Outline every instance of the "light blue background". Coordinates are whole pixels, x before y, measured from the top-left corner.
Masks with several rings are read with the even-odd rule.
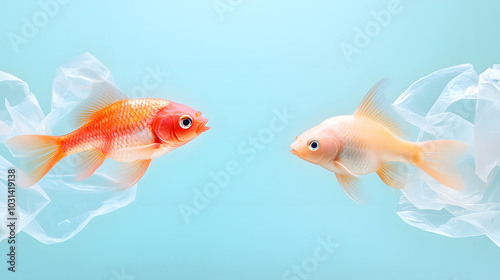
[[[10,31],[20,35],[24,16],[31,20],[42,9],[37,1],[4,1],[0,10],[0,70],[14,75],[29,83],[46,114],[50,109],[50,91],[55,68],[88,50],[110,69],[119,88],[128,93],[141,84],[149,66],[170,73],[148,96],[169,98],[202,111],[213,128],[191,143],[154,162],[140,182],[136,200],[127,207],[94,219],[77,236],[63,243],[47,246],[22,233],[18,237],[18,273],[8,273],[6,263],[0,264],[0,279],[117,279],[112,272],[134,276],[136,280],[169,279],[190,280],[281,279],[286,271],[313,254],[318,238],[329,236],[340,246],[309,275],[309,279],[450,279],[498,279],[500,274],[500,249],[486,237],[454,239],[426,232],[405,224],[396,214],[400,192],[389,188],[373,174],[362,180],[372,203],[366,206],[357,205],[343,193],[332,173],[301,160],[289,153],[288,146],[297,135],[330,116],[352,113],[368,89],[381,78],[390,77],[393,81],[385,96],[392,101],[414,81],[438,69],[471,62],[479,73],[500,60],[500,1],[401,1],[402,10],[348,63],[340,48],[341,42],[353,44],[356,27],[364,28],[373,18],[371,13],[387,8],[388,1],[231,1],[237,5],[220,20],[211,0],[185,1],[73,1],[60,6],[60,11],[16,52],[7,38]],[[230,159],[240,162],[242,171],[187,225],[179,211],[180,203],[191,204],[194,189],[211,182],[209,172],[223,170]],[[237,149],[238,145],[268,126],[274,110],[284,108],[297,117],[283,131],[275,134],[273,140],[249,162]],[[5,241],[0,244],[2,261],[6,247]]]

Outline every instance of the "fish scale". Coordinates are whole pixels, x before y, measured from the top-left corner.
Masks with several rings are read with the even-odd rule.
[[[308,130],[296,138],[295,142],[290,145],[292,153],[307,161],[321,166],[330,171],[334,172],[340,185],[347,195],[356,201],[360,202],[357,185],[358,177],[369,173],[376,172],[384,183],[394,188],[400,189],[406,185],[407,170],[400,164],[407,163],[416,166],[443,185],[456,190],[464,189],[464,182],[455,164],[458,157],[467,150],[468,145],[459,141],[449,140],[438,140],[421,143],[415,143],[398,138],[403,131],[384,109],[382,91],[386,85],[386,80],[382,80],[372,87],[356,110],[353,115],[333,117]]]
[[[342,148],[338,156],[338,160],[350,171],[354,174],[359,175],[367,174],[377,170],[381,166],[381,162],[386,158],[381,156],[393,150],[394,146],[378,147],[374,147],[372,143],[388,143],[397,139],[392,136],[381,126],[362,117],[346,116],[338,116],[325,121],[325,125],[331,129],[339,139],[342,144]],[[377,141],[374,137],[386,138]]]
[[[163,99],[144,98],[140,99],[130,99],[111,84],[106,81],[102,81],[95,85],[85,100],[77,110],[78,114],[76,120],[80,127],[74,131],[62,136],[36,135],[20,135],[9,139],[6,143],[12,150],[16,150],[25,155],[26,176],[22,176],[18,183],[21,187],[28,187],[33,185],[41,179],[55,164],[68,155],[82,152],[75,169],[75,181],[84,180],[91,176],[104,162],[108,158],[123,163],[108,170],[113,178],[112,184],[122,189],[128,188],[134,185],[145,173],[153,159],[164,155],[170,151],[185,144],[211,128],[205,126],[208,120],[202,116],[201,112],[193,110],[187,106]],[[190,120],[189,125],[181,125],[179,121]]]
[[[111,157],[118,161],[125,157],[115,152],[120,149],[136,147],[154,143],[156,139],[156,137],[150,128],[157,112],[168,105],[169,101],[161,99],[129,99],[116,102],[96,113],[91,118],[87,123],[78,129],[68,134],[61,137],[61,143],[63,152],[67,155],[97,148],[105,152]]]

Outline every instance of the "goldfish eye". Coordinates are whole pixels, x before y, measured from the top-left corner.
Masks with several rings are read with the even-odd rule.
[[[309,139],[308,146],[309,150],[314,151],[318,150],[320,145],[319,141],[315,139],[311,139],[310,141]]]
[[[193,121],[191,117],[192,116],[186,115],[182,115],[179,120],[179,124],[181,128],[186,129],[190,128],[192,125]]]

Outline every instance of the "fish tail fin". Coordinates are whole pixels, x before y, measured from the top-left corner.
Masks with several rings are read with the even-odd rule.
[[[460,174],[456,164],[457,159],[470,147],[465,143],[453,140],[436,140],[434,141],[428,141],[417,144],[420,151],[421,155],[416,161],[415,167],[416,166],[445,186],[455,190],[463,190],[465,185],[462,177]]]
[[[25,157],[26,159],[23,163],[27,172],[24,176],[19,176],[18,186],[25,188],[32,186],[36,183],[59,161],[64,157],[64,153],[62,151],[60,143],[58,142],[59,136],[35,135],[20,135],[9,139],[5,143],[6,146],[20,154],[21,157]]]

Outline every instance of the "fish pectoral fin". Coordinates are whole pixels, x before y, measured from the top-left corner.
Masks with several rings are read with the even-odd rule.
[[[336,160],[334,162],[334,167],[339,170],[343,172],[341,173],[345,173],[347,174],[351,177],[355,177],[355,178],[359,177],[350,171],[340,162]]]
[[[378,170],[376,172],[383,182],[389,186],[396,189],[403,189],[405,186],[408,173],[407,167],[404,163],[394,162],[387,162],[382,165],[382,167]]]
[[[361,192],[359,189],[358,184],[359,181],[357,177],[348,176],[335,173],[338,181],[345,193],[354,201],[359,204],[365,204],[366,198]]]
[[[123,154],[130,158],[134,160],[142,160],[151,159],[155,151],[159,148],[161,144],[157,143],[153,143],[145,145],[141,146],[135,147],[130,147],[119,149],[116,150],[115,153]]]
[[[102,80],[96,83],[93,83],[92,87],[89,88],[89,92],[87,98],[83,101],[81,105],[72,112],[72,118],[74,122],[77,127],[81,126],[84,124],[98,111],[117,101],[122,100],[129,99],[125,94],[120,91],[117,87],[107,80],[103,78]]]
[[[76,156],[81,156],[76,167],[76,172],[75,181],[81,181],[89,177],[102,165],[107,156],[98,149],[93,149],[91,150],[82,152],[75,155]]]
[[[383,79],[375,84],[366,95],[356,110],[354,114],[356,116],[362,116],[370,119],[378,123],[384,127],[388,130],[394,135],[399,137],[403,137],[408,135],[407,131],[394,119],[393,114],[390,114],[391,110],[390,106],[384,97],[383,92],[387,86],[389,81],[388,79]]]
[[[110,172],[109,176],[114,186],[120,190],[124,190],[129,188],[136,184],[142,177],[145,173],[149,166],[152,160],[148,159],[149,160],[139,160],[132,162],[121,162],[115,167],[114,171]]]

